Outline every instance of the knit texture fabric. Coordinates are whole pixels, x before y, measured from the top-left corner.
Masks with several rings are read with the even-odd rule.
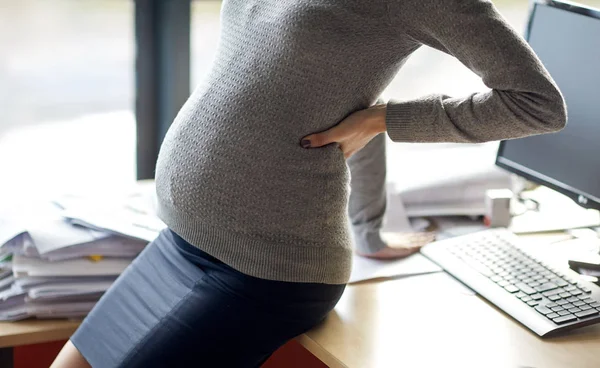
[[[299,145],[301,137],[330,128],[353,112],[372,106],[409,56],[424,44],[455,56],[480,77],[491,90],[460,98],[435,95],[412,101],[388,101],[386,121],[389,138],[401,142],[478,142],[520,137],[562,129],[566,121],[564,101],[553,80],[527,44],[508,25],[488,0],[223,0],[221,12],[221,29],[217,53],[210,71],[179,112],[162,145],[155,174],[160,218],[185,240],[245,274],[272,280],[339,284],[347,282],[351,269],[352,239],[348,216],[350,171],[341,151],[334,145],[308,150]],[[359,216],[351,221],[354,227],[371,220],[361,203],[350,205]],[[368,186],[368,158],[356,164],[362,187]],[[369,231],[354,232],[368,241]],[[359,203],[369,196],[355,195]],[[382,205],[381,195],[374,203]]]

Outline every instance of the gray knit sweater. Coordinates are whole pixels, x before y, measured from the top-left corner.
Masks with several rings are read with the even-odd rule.
[[[351,271],[352,234],[358,246],[370,251],[382,246],[377,230],[386,205],[383,190],[385,174],[384,136],[379,136],[347,163],[341,151],[333,146],[305,150],[299,144],[301,137],[332,127],[352,112],[371,106],[411,54],[424,44],[453,55],[482,78],[491,91],[458,98],[437,94],[410,101],[390,100],[387,104],[387,135],[396,142],[483,142],[557,131],[565,125],[566,115],[563,98],[550,76],[524,40],[511,29],[489,1],[477,0],[223,0],[220,41],[211,70],[179,112],[161,147],[156,174],[160,218],[174,231],[194,245],[245,274],[267,279],[296,282],[345,283]],[[349,208],[350,170],[353,178],[351,202]]]

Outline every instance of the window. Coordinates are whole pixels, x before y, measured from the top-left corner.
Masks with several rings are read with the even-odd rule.
[[[4,193],[49,193],[83,187],[117,187],[135,180],[135,121],[133,112],[134,90],[134,67],[133,2],[121,0],[23,0],[3,2],[0,13],[0,98],[2,116],[0,120],[0,190]]]
[[[0,14],[0,90],[0,170],[2,174],[0,192],[48,192],[70,190],[84,186],[97,188],[118,187],[135,181],[134,59],[135,55],[134,20],[134,2],[125,0],[23,0],[3,2]],[[479,79],[452,57],[425,47],[413,55],[384,93],[384,98],[408,99],[437,91],[457,96],[486,88]],[[198,84],[210,68],[217,47],[221,1],[216,0],[196,0],[192,2],[191,45],[191,88]],[[411,145],[389,144],[389,180],[398,180],[407,174],[402,162],[413,164],[423,156],[412,154],[419,150],[459,149],[457,145]],[[524,31],[529,1],[495,0],[498,9],[519,32]],[[491,165],[495,152],[495,144],[471,145],[488,156]],[[586,0],[580,2],[600,8],[600,0]]]

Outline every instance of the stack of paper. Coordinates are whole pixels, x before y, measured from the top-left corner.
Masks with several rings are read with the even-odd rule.
[[[10,267],[11,258],[14,250],[18,245],[22,243],[22,238],[27,231],[17,223],[0,218],[0,267]]]
[[[164,226],[155,216],[138,214],[122,205],[101,205],[97,202],[85,201],[85,206],[70,205],[68,209],[55,207],[55,212],[42,211],[30,214],[30,218],[11,216],[10,212],[0,213],[0,320],[13,321],[32,317],[43,318],[80,317],[86,315],[115,280]]]
[[[497,142],[481,144],[396,144],[387,146],[388,166],[393,165],[393,169],[388,170],[388,208],[392,211],[396,208],[403,208],[403,213],[390,212],[386,215],[392,221],[399,216],[410,217],[449,216],[459,215],[464,216],[477,216],[485,214],[485,192],[490,189],[512,188],[510,174],[494,165],[498,144]],[[416,156],[419,159],[408,159]]]

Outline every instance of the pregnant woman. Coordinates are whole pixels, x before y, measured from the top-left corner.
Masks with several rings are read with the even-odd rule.
[[[400,257],[410,252],[384,243],[377,232],[385,209],[384,180],[385,174],[384,135],[396,142],[484,142],[558,131],[565,126],[566,109],[559,89],[531,49],[487,0],[223,0],[220,41],[211,70],[183,106],[164,139],[157,164],[156,183],[160,218],[168,225],[118,279],[85,320],[58,356],[53,367],[258,367],[282,344],[318,324],[336,306],[351,272],[352,242],[360,254],[380,258]],[[424,44],[454,56],[483,79],[490,90],[460,98],[432,94],[415,100],[378,103],[378,97],[398,72],[409,56]]]

